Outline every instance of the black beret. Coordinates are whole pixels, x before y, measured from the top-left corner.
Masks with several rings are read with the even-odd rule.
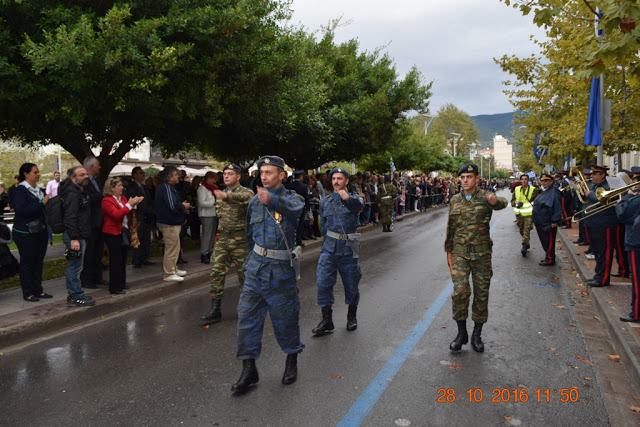
[[[477,175],[478,175],[478,166],[473,163],[467,163],[462,166],[458,172],[458,176],[462,175],[464,173],[473,173]]]
[[[232,170],[238,173],[241,173],[242,169],[238,165],[230,163],[231,164],[227,164],[224,168],[223,171],[230,170]]]
[[[343,176],[347,179],[349,179],[349,174],[347,170],[343,168],[339,167],[334,167],[330,172],[328,176],[329,180],[331,180],[334,173],[338,173],[343,174]]]
[[[264,165],[269,165],[279,167],[283,169],[285,168],[285,163],[283,159],[277,156],[263,156],[258,160],[257,165],[258,169],[259,169]]]

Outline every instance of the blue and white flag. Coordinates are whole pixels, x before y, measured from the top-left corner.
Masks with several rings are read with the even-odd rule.
[[[392,175],[396,170],[395,163],[394,165],[393,159],[394,158],[390,157],[390,170]]]
[[[599,110],[600,106],[599,82],[600,78],[592,78],[592,82],[589,103],[588,117],[585,130],[584,139],[584,145],[597,146],[602,145],[600,122],[600,114]]]

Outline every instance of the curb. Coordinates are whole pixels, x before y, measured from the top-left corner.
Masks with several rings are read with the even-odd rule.
[[[640,339],[628,328],[622,328],[623,323],[619,320],[620,314],[615,306],[607,303],[607,294],[604,289],[596,288],[589,288],[590,295],[592,295],[595,303],[596,310],[601,318],[616,351],[624,364],[636,391],[640,390],[640,361],[637,356],[640,355]],[[586,263],[580,258],[575,250],[567,250],[573,265],[580,276],[584,281],[588,277],[592,276],[592,272]],[[573,243],[569,239],[563,229],[558,234],[565,248],[572,248]]]
[[[79,308],[75,307],[67,307],[66,300],[48,304],[49,313],[45,313],[40,317],[33,317],[0,328],[0,349],[4,349],[54,333],[89,322],[95,321],[121,311],[159,302],[160,299],[209,285],[209,268],[186,275],[184,282],[163,282],[161,274],[155,277],[130,281],[127,285],[133,285],[124,296],[111,297],[106,289],[102,295],[96,295],[97,305],[90,307]],[[321,245],[323,239],[305,241],[303,252]],[[357,232],[364,233],[379,229],[380,225],[370,224],[359,228]],[[402,215],[399,220],[421,213],[435,212],[438,208],[431,208],[424,212],[409,212]],[[231,267],[228,275],[235,273],[235,268]],[[134,286],[139,283],[141,287]]]

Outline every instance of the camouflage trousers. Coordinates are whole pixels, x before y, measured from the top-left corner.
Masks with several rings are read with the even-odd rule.
[[[522,238],[522,244],[529,245],[530,241],[530,235],[533,225],[532,216],[527,216],[517,215],[516,217],[517,225],[520,231]]]
[[[389,199],[387,200],[381,201],[380,206],[380,220],[383,225],[391,225],[392,221],[392,215],[394,206],[393,203],[393,199]]]
[[[318,305],[322,308],[333,306],[334,300],[333,289],[337,281],[337,273],[339,272],[343,283],[345,294],[345,303],[349,305],[358,306],[360,294],[359,295],[358,285],[362,275],[358,260],[358,258],[353,258],[351,254],[345,255],[335,255],[325,251],[322,251],[319,258],[317,269],[317,299]]]
[[[468,313],[469,300],[471,295],[471,287],[469,281],[469,275],[472,276],[473,289],[472,320],[479,323],[486,323],[488,318],[488,311],[489,289],[492,275],[491,254],[490,252],[484,255],[471,257],[453,254],[452,275],[453,287],[452,302],[452,312],[454,321],[462,321],[467,319]]]
[[[240,238],[234,239],[221,236],[215,245],[211,260],[210,283],[211,284],[210,293],[211,299],[221,299],[224,295],[224,285],[226,276],[232,265],[235,265],[238,279],[241,291],[245,278],[245,270],[243,265],[247,257],[247,245],[244,235]]]
[[[271,273],[268,281],[264,281],[250,272],[246,272],[247,278],[237,308],[238,315],[237,338],[238,343],[237,354],[237,359],[258,359],[261,353],[262,341],[265,319],[268,312],[272,322],[275,337],[284,353],[289,354],[298,354],[304,347],[300,340],[299,318],[300,304],[295,276],[290,277],[290,280],[283,280]]]

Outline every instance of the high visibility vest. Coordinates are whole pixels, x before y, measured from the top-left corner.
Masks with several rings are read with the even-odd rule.
[[[521,186],[516,187],[515,192],[515,197],[516,201],[522,203],[522,207],[516,208],[521,216],[531,216],[533,211],[533,202],[529,201],[533,195],[534,191],[534,187],[529,185],[526,191],[523,191]]]

